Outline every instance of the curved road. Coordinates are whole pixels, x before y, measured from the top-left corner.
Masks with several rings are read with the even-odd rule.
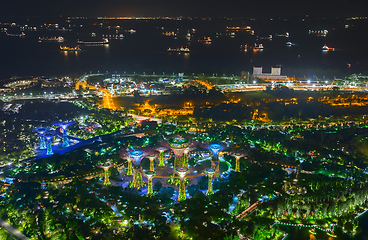
[[[19,239],[25,240],[29,240],[31,239],[27,237],[18,230],[11,226],[8,222],[3,220],[3,219],[0,218],[0,225],[8,231]]]

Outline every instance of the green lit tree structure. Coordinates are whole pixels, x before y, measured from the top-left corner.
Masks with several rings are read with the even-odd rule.
[[[213,180],[213,177],[215,173],[215,169],[211,168],[205,170],[208,176],[208,186],[207,195],[210,195],[214,193],[213,190],[212,184]]]
[[[155,150],[159,151],[160,155],[159,153],[159,165],[160,167],[164,167],[165,165],[163,157],[164,153],[164,151],[167,149],[164,147],[159,147]]]
[[[133,175],[132,168],[133,168],[132,165],[132,159],[128,156],[124,158],[128,161],[126,162],[128,162],[127,173],[128,176],[132,176]]]
[[[145,172],[145,174],[148,180],[148,191],[147,195],[150,196],[153,194],[152,180],[155,175],[155,172],[153,171],[149,171]]]
[[[140,189],[140,188],[144,186],[144,182],[142,178],[142,167],[140,166],[134,166],[133,171],[133,177],[132,181],[129,186],[132,188]]]
[[[179,193],[178,197],[178,201],[182,201],[186,199],[185,186],[185,176],[189,170],[187,167],[178,167],[175,169],[180,178]]]
[[[105,163],[97,166],[104,169],[104,185],[109,185],[111,184],[109,180],[109,168],[113,166],[114,165],[110,162],[107,162]]]
[[[54,138],[55,133],[51,131],[49,131],[45,133],[44,136],[46,140],[46,155],[53,155],[52,144],[51,144],[53,136]]]
[[[154,161],[157,157],[157,155],[156,154],[152,154],[146,157],[150,160],[150,171],[154,171],[155,170],[154,167]]]
[[[240,159],[244,156],[246,155],[242,153],[233,153],[232,156],[235,157],[236,161],[235,172],[240,172]]]
[[[174,138],[169,140],[168,143],[170,147],[174,153],[175,157],[174,164],[174,169],[177,167],[184,167],[185,152],[186,153],[188,153],[188,149],[190,142],[189,140],[181,136],[178,136]]]

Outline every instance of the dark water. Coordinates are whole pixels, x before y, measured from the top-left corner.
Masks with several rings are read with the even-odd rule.
[[[7,78],[15,75],[19,76],[34,75],[59,75],[76,73],[80,74],[91,71],[129,73],[152,73],[152,72],[169,74],[181,72],[188,74],[194,73],[238,75],[243,71],[252,71],[252,66],[263,66],[265,72],[269,72],[271,66],[281,65],[283,74],[287,75],[328,77],[341,76],[368,71],[368,55],[366,21],[350,21],[324,20],[312,21],[290,20],[286,21],[278,20],[271,21],[267,20],[248,21],[216,19],[210,21],[194,20],[184,20],[180,21],[168,20],[112,20],[103,22],[103,27],[91,25],[103,21],[93,20],[81,22],[72,22],[73,25],[83,24],[83,27],[74,27],[73,31],[64,33],[55,31],[41,30],[34,32],[26,32],[26,38],[10,37],[0,32],[0,42],[2,49],[0,56],[1,69],[0,78]],[[91,40],[90,33],[95,32],[97,36],[93,40],[101,40],[103,34],[115,34],[115,28],[107,29],[108,25],[113,26],[120,25],[122,30],[132,28],[136,29],[137,33],[131,34],[124,32],[124,39],[111,40],[108,46],[83,47],[79,53],[59,51],[59,45],[66,45],[74,47],[78,38],[82,40]],[[245,26],[250,25],[255,31],[254,36],[244,32],[236,32],[235,38],[227,35],[226,26]],[[193,28],[197,29],[193,39],[198,39],[209,35],[212,39],[212,43],[208,44],[192,41],[189,44],[184,35]],[[37,42],[38,36],[59,36],[63,36],[67,41],[62,44],[55,42]],[[263,51],[254,52],[250,49],[246,52],[240,50],[240,45],[246,44],[254,46],[254,43],[261,43],[265,46]],[[188,46],[191,50],[189,54],[167,53],[166,48]],[[326,38],[307,34],[309,30],[327,29],[329,33]],[[165,31],[178,31],[177,39],[161,35]],[[323,52],[321,47],[325,44],[336,49],[335,51]],[[276,37],[276,33],[281,34],[290,32],[290,38]],[[259,38],[273,34],[273,41]],[[293,41],[294,46],[286,47],[286,41]],[[349,28],[344,28],[345,24],[349,24]]]

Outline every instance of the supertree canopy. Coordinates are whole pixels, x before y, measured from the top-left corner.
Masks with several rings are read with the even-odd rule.
[[[213,153],[214,157],[218,158],[216,157],[218,157],[218,153],[223,149],[223,146],[219,144],[210,144],[208,147],[208,149]]]
[[[181,136],[176,136],[178,137],[173,138],[168,141],[169,145],[173,148],[187,148],[189,146],[190,142],[189,140]]]
[[[69,126],[75,123],[75,121],[70,121],[68,122],[53,122],[52,124],[61,128],[62,130],[62,134],[63,138],[62,145],[64,147],[69,147],[69,141],[66,130]]]
[[[49,129],[50,128],[44,127],[40,127],[33,129],[33,131],[38,133],[40,137],[40,145],[39,149],[44,150],[46,149],[46,145],[44,135]]]
[[[130,151],[129,155],[133,160],[134,165],[138,166],[140,163],[144,155],[144,152],[139,150],[136,150],[131,152]]]
[[[185,167],[187,164],[187,156],[188,152],[192,149],[189,146],[191,142],[190,140],[181,136],[176,136],[178,137],[173,138],[168,141],[168,143],[170,147],[174,153],[175,157],[174,165],[174,169],[177,167]]]

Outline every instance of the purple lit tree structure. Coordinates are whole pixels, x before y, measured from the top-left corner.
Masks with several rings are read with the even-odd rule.
[[[145,174],[148,180],[148,191],[147,195],[150,196],[153,194],[152,181],[152,180],[155,175],[155,171],[149,171],[145,172]]]
[[[216,170],[212,168],[207,169],[205,170],[208,176],[208,186],[207,195],[210,195],[214,193],[213,190],[212,185],[213,179],[214,173],[215,175]]]
[[[159,147],[155,150],[159,151],[160,155],[159,156],[159,165],[160,167],[164,167],[165,165],[163,157],[164,153],[164,151],[167,149],[164,147]]]
[[[234,153],[230,155],[234,156],[232,157],[235,157],[236,161],[235,172],[240,172],[240,162],[239,160],[244,156],[246,155],[242,153]]]
[[[105,163],[97,166],[104,169],[104,183],[105,185],[109,185],[110,184],[109,177],[109,168],[113,166],[114,165],[110,162],[107,162]]]
[[[187,167],[178,167],[175,169],[177,174],[178,174],[180,178],[179,193],[178,197],[178,201],[181,201],[186,199],[185,186],[185,176],[189,170]]]
[[[56,122],[52,123],[52,124],[61,128],[62,130],[62,135],[63,139],[62,142],[62,147],[69,147],[69,141],[66,130],[69,126],[75,123],[75,121],[72,121],[68,122]]]
[[[45,138],[44,135],[49,129],[45,127],[41,127],[33,129],[34,132],[37,132],[40,138],[40,145],[39,149],[43,150],[47,149],[46,148]]]
[[[47,131],[49,132],[44,133],[44,137],[46,140],[46,155],[53,155],[53,152],[51,143],[53,136],[54,138],[55,133],[51,131]]]
[[[154,171],[154,161],[157,157],[157,155],[156,154],[152,154],[146,157],[150,160],[150,171]]]
[[[141,161],[144,156],[144,152],[142,151],[133,151],[129,153],[129,155],[133,160],[134,167],[133,178],[132,182],[130,183],[130,187],[133,187],[138,189],[142,187],[144,185],[144,181],[142,179],[142,168],[140,165]]]

